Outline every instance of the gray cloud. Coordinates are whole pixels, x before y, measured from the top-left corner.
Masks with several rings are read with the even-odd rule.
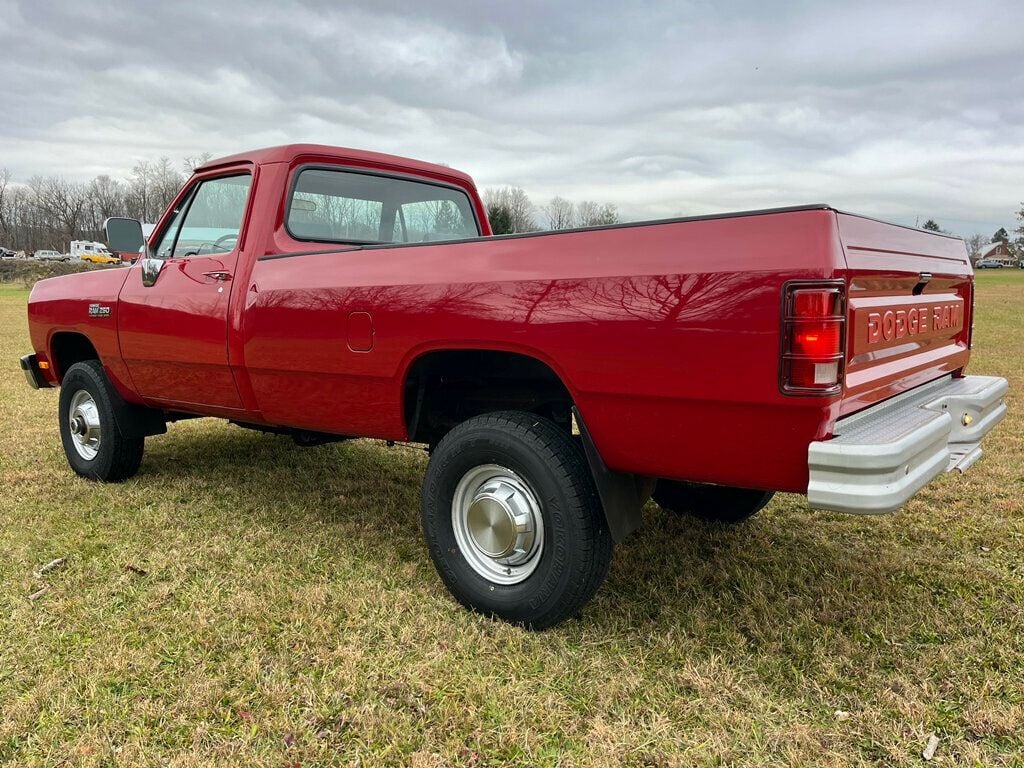
[[[18,177],[51,172],[82,179],[101,172],[123,177],[136,161],[163,155],[225,154],[264,145],[308,140],[368,148],[444,162],[472,173],[481,185],[522,184],[538,202],[554,194],[613,200],[631,219],[820,201],[907,223],[928,216],[957,232],[990,232],[1011,222],[1024,191],[1024,7],[1019,2],[937,3],[592,2],[472,4],[457,2],[312,2],[287,6],[270,3],[0,2],[0,163]]]

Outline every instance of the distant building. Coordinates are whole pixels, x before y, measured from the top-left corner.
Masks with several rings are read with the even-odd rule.
[[[997,241],[983,246],[974,259],[975,262],[982,259],[999,261],[1008,266],[1017,266],[1018,262],[1016,258],[1011,253],[1007,243],[1002,241]]]

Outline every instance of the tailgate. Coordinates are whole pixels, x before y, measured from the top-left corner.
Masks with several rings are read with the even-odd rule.
[[[845,382],[840,415],[851,413],[964,367],[968,361],[972,306],[973,274],[962,239],[931,233],[848,214],[837,212],[838,231],[847,263],[848,296]]]

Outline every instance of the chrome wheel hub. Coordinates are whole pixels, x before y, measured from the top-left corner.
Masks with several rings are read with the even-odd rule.
[[[71,434],[71,441],[77,453],[85,460],[91,460],[95,458],[99,450],[101,439],[101,424],[97,405],[91,394],[84,389],[78,391],[73,395],[69,408],[69,430]]]
[[[481,465],[468,471],[458,483],[453,497],[452,512],[453,531],[461,553],[475,572],[492,582],[503,584],[514,584],[523,581],[534,571],[540,559],[543,545],[543,521],[539,501],[530,486],[513,471],[498,465]]]

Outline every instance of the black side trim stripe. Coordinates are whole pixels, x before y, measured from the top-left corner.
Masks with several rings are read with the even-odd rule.
[[[266,261],[278,259],[302,256],[347,252],[355,250],[361,250],[364,246],[353,245],[353,246],[314,250],[269,254],[258,257],[256,261]]]

